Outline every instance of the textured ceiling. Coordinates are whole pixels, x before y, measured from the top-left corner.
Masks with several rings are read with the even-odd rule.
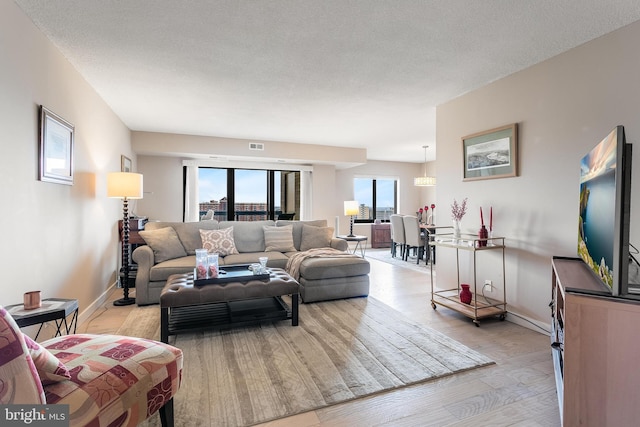
[[[197,0],[189,1],[167,0],[14,0],[132,130],[149,131],[367,148],[367,159],[424,162],[423,145],[429,145],[428,160],[435,159],[435,106],[640,19],[640,6],[636,0],[482,0],[392,0]]]

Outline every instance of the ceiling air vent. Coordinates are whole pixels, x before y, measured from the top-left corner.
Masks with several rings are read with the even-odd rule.
[[[262,143],[250,143],[249,145],[249,149],[252,150],[264,151],[264,144]]]

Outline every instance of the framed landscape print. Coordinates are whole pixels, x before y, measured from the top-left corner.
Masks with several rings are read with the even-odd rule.
[[[463,150],[463,168],[464,172],[463,181],[509,177],[517,176],[518,170],[517,166],[518,160],[517,151],[518,145],[517,122],[509,125],[470,135],[462,138]]]
[[[39,180],[69,185],[73,185],[73,159],[74,129],[73,125],[43,106],[40,106],[39,153]]]

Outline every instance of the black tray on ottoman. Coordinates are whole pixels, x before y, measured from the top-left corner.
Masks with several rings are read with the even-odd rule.
[[[236,265],[219,266],[219,275],[217,278],[201,279],[194,280],[194,286],[202,286],[210,284],[218,284],[234,282],[244,282],[252,280],[270,281],[270,273],[255,275],[252,270],[249,270],[249,264],[234,264]]]

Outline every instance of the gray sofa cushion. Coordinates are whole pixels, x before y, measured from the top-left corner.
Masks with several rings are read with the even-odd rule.
[[[170,275],[188,272],[192,272],[195,267],[195,256],[188,256],[184,257],[172,259],[156,264],[150,269],[149,276],[150,281],[156,282],[159,281],[166,281]]]
[[[147,222],[145,225],[145,230],[151,230],[170,226],[174,228],[184,248],[188,255],[195,255],[195,249],[203,248],[199,229],[212,230],[220,229],[218,221],[210,220],[211,221],[191,222],[184,223],[182,222]]]
[[[326,248],[331,246],[331,241],[334,230],[332,227],[320,227],[303,224],[302,229],[302,234],[300,246],[300,251],[305,251],[316,248]]]
[[[264,221],[221,221],[218,228],[222,229],[230,227],[234,227],[234,239],[236,248],[240,253],[257,252],[264,252],[266,247],[265,244],[263,226],[273,226],[276,222],[269,220]]]
[[[154,254],[154,258],[156,262],[162,262],[167,260],[186,256],[187,254],[175,230],[171,226],[162,228],[150,230],[143,230],[139,231],[139,235],[144,239],[147,244],[152,250]]]
[[[370,272],[370,264],[366,259],[359,257],[320,257],[316,258],[308,258],[304,260],[300,266],[300,276],[308,280],[318,280],[366,275]]]
[[[305,303],[363,296],[367,296],[369,292],[369,276],[366,275],[352,277],[334,278],[323,280],[307,280],[304,278],[300,278],[300,296]]]
[[[280,220],[276,221],[276,226],[286,226],[291,225],[293,228],[293,235],[294,245],[296,250],[300,250],[302,238],[302,229],[304,224],[308,225],[320,227],[327,227],[327,221],[325,220],[299,221]]]
[[[288,257],[282,253],[278,252],[257,252],[255,253],[242,253],[234,255],[230,255],[224,258],[225,265],[240,264],[250,264],[259,262],[257,258],[264,256],[268,257],[267,267],[273,267],[282,268],[286,267]]]

